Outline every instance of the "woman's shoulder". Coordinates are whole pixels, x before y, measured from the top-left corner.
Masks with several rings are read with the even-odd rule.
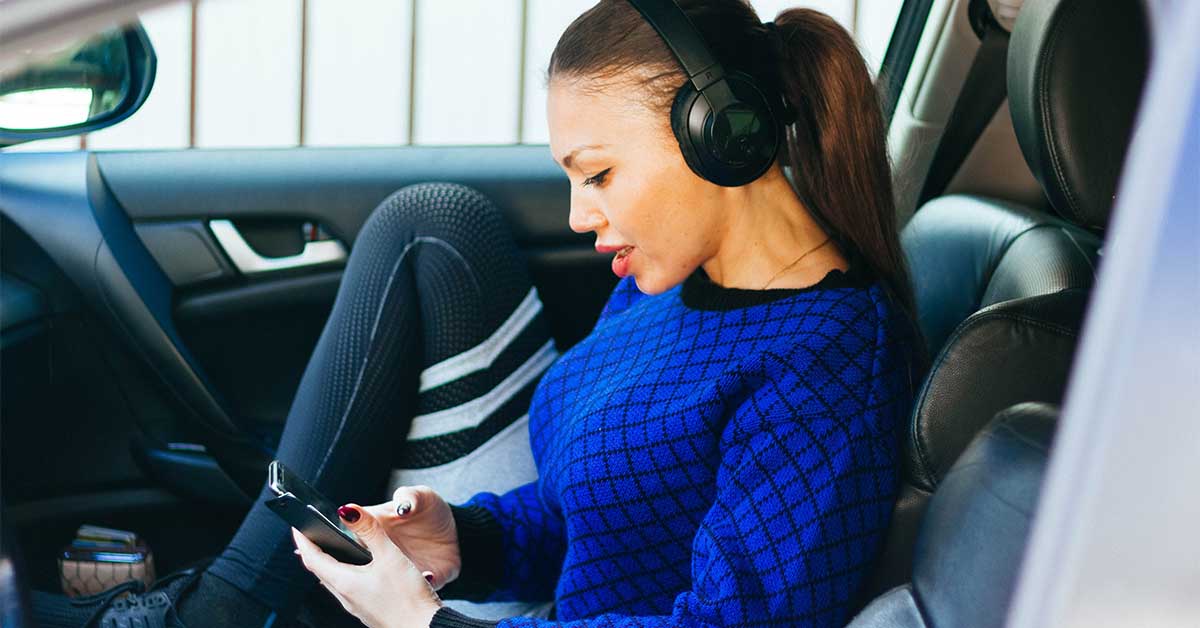
[[[762,311],[780,321],[776,327],[784,332],[773,338],[767,350],[779,355],[792,364],[815,359],[828,363],[832,356],[856,356],[860,361],[891,360],[889,355],[903,349],[911,342],[911,336],[902,309],[890,296],[883,281],[860,259],[855,259],[848,270],[831,269],[819,283],[806,288],[781,290],[772,298],[756,295],[771,305]],[[739,297],[749,300],[754,298],[751,294]]]

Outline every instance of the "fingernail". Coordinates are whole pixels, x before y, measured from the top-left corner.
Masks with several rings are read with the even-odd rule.
[[[350,523],[354,523],[359,520],[361,513],[356,509],[348,505],[344,505],[338,508],[338,513],[340,517]]]
[[[292,552],[296,555],[301,555],[301,554],[300,550],[297,549]]]
[[[411,511],[412,507],[411,503],[406,501],[401,503],[397,507],[396,512],[398,516],[403,516],[407,514]]]
[[[433,584],[433,573],[431,572],[423,572],[423,575],[426,580],[429,584]]]

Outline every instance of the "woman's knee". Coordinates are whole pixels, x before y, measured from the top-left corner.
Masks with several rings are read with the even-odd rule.
[[[464,240],[495,237],[498,231],[507,234],[504,220],[494,203],[478,190],[461,184],[444,182],[430,182],[410,185],[393,192],[376,207],[359,233],[359,238],[370,238],[378,232],[381,237],[409,239],[420,237],[430,237],[454,243]]]
[[[436,182],[411,185],[392,193],[377,207],[359,233],[353,247],[351,265],[355,268],[397,267],[399,261],[407,260],[419,284],[430,285],[465,283],[476,287],[480,299],[497,302],[501,308],[513,305],[510,298],[500,298],[512,292],[519,301],[529,289],[530,281],[522,257],[505,219],[490,199],[477,190],[460,184]]]

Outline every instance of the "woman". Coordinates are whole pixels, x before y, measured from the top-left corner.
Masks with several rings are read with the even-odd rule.
[[[265,625],[289,610],[304,587],[294,573],[307,568],[349,611],[370,626],[492,626],[442,605],[436,590],[448,599],[553,601],[554,621],[578,625],[842,625],[884,534],[895,493],[899,425],[912,397],[913,300],[895,226],[884,126],[868,71],[850,35],[827,16],[801,8],[783,12],[769,27],[741,0],[688,0],[680,3],[725,68],[744,71],[794,113],[778,158],[762,176],[744,185],[725,187],[700,178],[686,163],[667,117],[685,74],[654,29],[625,0],[603,0],[563,32],[548,71],[551,151],[571,180],[570,228],[595,233],[597,250],[614,253],[613,271],[621,277],[592,333],[555,362],[536,385],[529,407],[529,434],[538,477],[509,491],[482,492],[456,507],[428,486],[401,486],[389,502],[362,508],[353,496],[371,494],[385,470],[399,422],[382,408],[422,408],[407,386],[382,385],[380,374],[399,369],[416,390],[417,370],[404,359],[424,348],[425,367],[441,335],[414,331],[381,268],[401,268],[415,244],[439,239],[378,216],[413,217],[435,197],[458,203],[450,251],[466,251],[476,286],[505,285],[507,313],[529,289],[513,245],[484,198],[452,185],[403,191],[375,212],[355,247],[333,314],[301,385],[277,455],[334,499],[350,497],[338,513],[374,554],[368,566],[340,564],[257,504],[225,553],[203,574],[166,587],[185,624]],[[400,275],[398,293],[420,300],[421,322],[463,316],[499,325],[504,316],[471,314],[478,302],[442,306],[429,267]],[[331,350],[344,335],[350,310],[397,323],[373,327],[362,349]],[[354,392],[325,402],[337,363],[363,364]],[[521,616],[500,621],[506,627],[552,621]],[[488,227],[461,226],[467,215]]]
[[[570,225],[575,232],[595,232],[599,251],[617,251],[612,268],[622,279],[591,335],[560,358],[541,381],[532,403],[530,431],[539,479],[500,496],[483,492],[462,508],[451,507],[430,488],[401,488],[390,503],[367,509],[349,503],[339,512],[376,554],[373,564],[358,568],[335,562],[299,534],[293,534],[302,560],[348,609],[370,626],[490,626],[442,606],[421,573],[430,573],[434,587],[529,600],[556,600],[557,619],[570,625],[843,625],[888,521],[894,495],[896,430],[911,393],[903,314],[913,309],[895,230],[882,123],[867,70],[850,36],[827,17],[804,9],[785,12],[777,20],[780,47],[773,66],[758,60],[772,57],[772,36],[741,1],[687,2],[687,12],[727,68],[777,68],[783,91],[799,116],[785,157],[796,177],[795,193],[778,166],[746,186],[723,188],[698,178],[685,163],[667,122],[673,96],[685,77],[662,40],[626,2],[602,2],[566,29],[550,61],[548,112],[552,152],[572,181]],[[545,620],[518,618],[501,621],[504,626],[543,624]]]

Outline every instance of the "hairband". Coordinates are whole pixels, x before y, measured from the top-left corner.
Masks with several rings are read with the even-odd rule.
[[[776,53],[782,55],[785,50],[785,44],[777,26],[773,21],[768,21],[762,24],[767,31],[768,36],[771,40],[772,46]]]

